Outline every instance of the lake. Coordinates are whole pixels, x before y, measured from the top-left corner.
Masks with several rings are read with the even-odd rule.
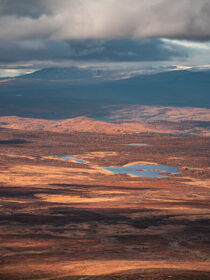
[[[167,173],[168,174],[180,174],[180,173],[177,167],[175,167],[167,165],[144,164],[135,164],[126,166],[118,167],[101,167],[102,169],[110,172],[114,174],[125,174],[137,177],[147,177],[149,178],[168,177]],[[87,164],[89,162],[70,156],[54,156],[55,159],[61,159],[73,161],[83,164]],[[137,144],[140,145],[142,144]]]
[[[178,168],[166,165],[153,165],[147,164],[149,165],[143,164],[134,164],[129,166],[115,167],[103,167],[103,169],[111,172],[115,174],[126,174],[137,177],[149,177],[153,178],[160,177],[169,177],[165,174],[162,173],[175,174],[180,174],[180,171],[179,173]]]

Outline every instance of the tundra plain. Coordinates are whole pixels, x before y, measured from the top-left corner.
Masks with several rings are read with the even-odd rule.
[[[127,133],[113,133],[111,128],[107,133],[91,131],[50,131],[38,129],[31,121],[31,129],[22,128],[16,125],[14,128],[8,127],[8,117],[0,127],[0,191],[1,197],[0,236],[1,248],[0,279],[7,280],[57,279],[61,280],[74,279],[99,280],[118,279],[122,280],[147,279],[195,279],[202,280],[210,278],[210,209],[210,187],[209,150],[210,138],[206,135],[165,135],[154,133],[133,132]],[[126,174],[114,174],[100,168],[112,166],[126,166],[134,163],[171,165],[178,168],[180,174],[164,174],[168,177],[150,178],[133,177]],[[86,162],[86,164],[63,158],[57,156],[70,156]],[[132,142],[148,144],[144,146],[132,146]]]

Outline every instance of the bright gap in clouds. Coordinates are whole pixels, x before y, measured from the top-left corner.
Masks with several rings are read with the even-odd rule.
[[[202,42],[194,41],[180,40],[164,39],[162,39],[162,41],[168,44],[181,46],[189,49],[200,50],[206,50],[210,51],[210,42]]]
[[[35,71],[36,70],[18,69],[0,69],[0,78],[11,77],[17,77],[25,74],[29,74]]]

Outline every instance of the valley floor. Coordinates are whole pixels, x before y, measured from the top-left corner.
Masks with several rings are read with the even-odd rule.
[[[99,280],[174,279],[178,280],[195,279],[199,280],[210,279],[210,183],[209,152],[210,137],[190,136],[183,137],[133,133],[129,134],[107,134],[91,132],[76,132],[68,133],[1,128],[0,133],[0,249],[0,280],[11,280],[53,279],[62,280]],[[126,174],[113,174],[100,167],[121,166],[133,163],[162,164],[177,167],[181,173],[162,178],[147,178],[133,177]],[[55,156],[68,156],[80,159],[88,163],[86,164],[60,158]],[[148,146],[129,146],[133,143],[144,143]]]

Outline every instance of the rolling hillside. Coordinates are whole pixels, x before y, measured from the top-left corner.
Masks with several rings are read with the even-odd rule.
[[[206,108],[210,107],[210,71],[195,71],[183,70],[166,72],[155,74],[147,74],[135,76],[128,78],[117,78],[111,73],[103,72],[85,69],[74,68],[50,68],[41,70],[31,74],[16,78],[0,81],[0,115],[17,115],[27,117],[50,118],[55,118],[76,117],[81,115],[85,115],[89,117],[101,117],[107,115],[107,109],[104,109],[105,106],[114,105],[128,104],[151,105],[201,107]]]

